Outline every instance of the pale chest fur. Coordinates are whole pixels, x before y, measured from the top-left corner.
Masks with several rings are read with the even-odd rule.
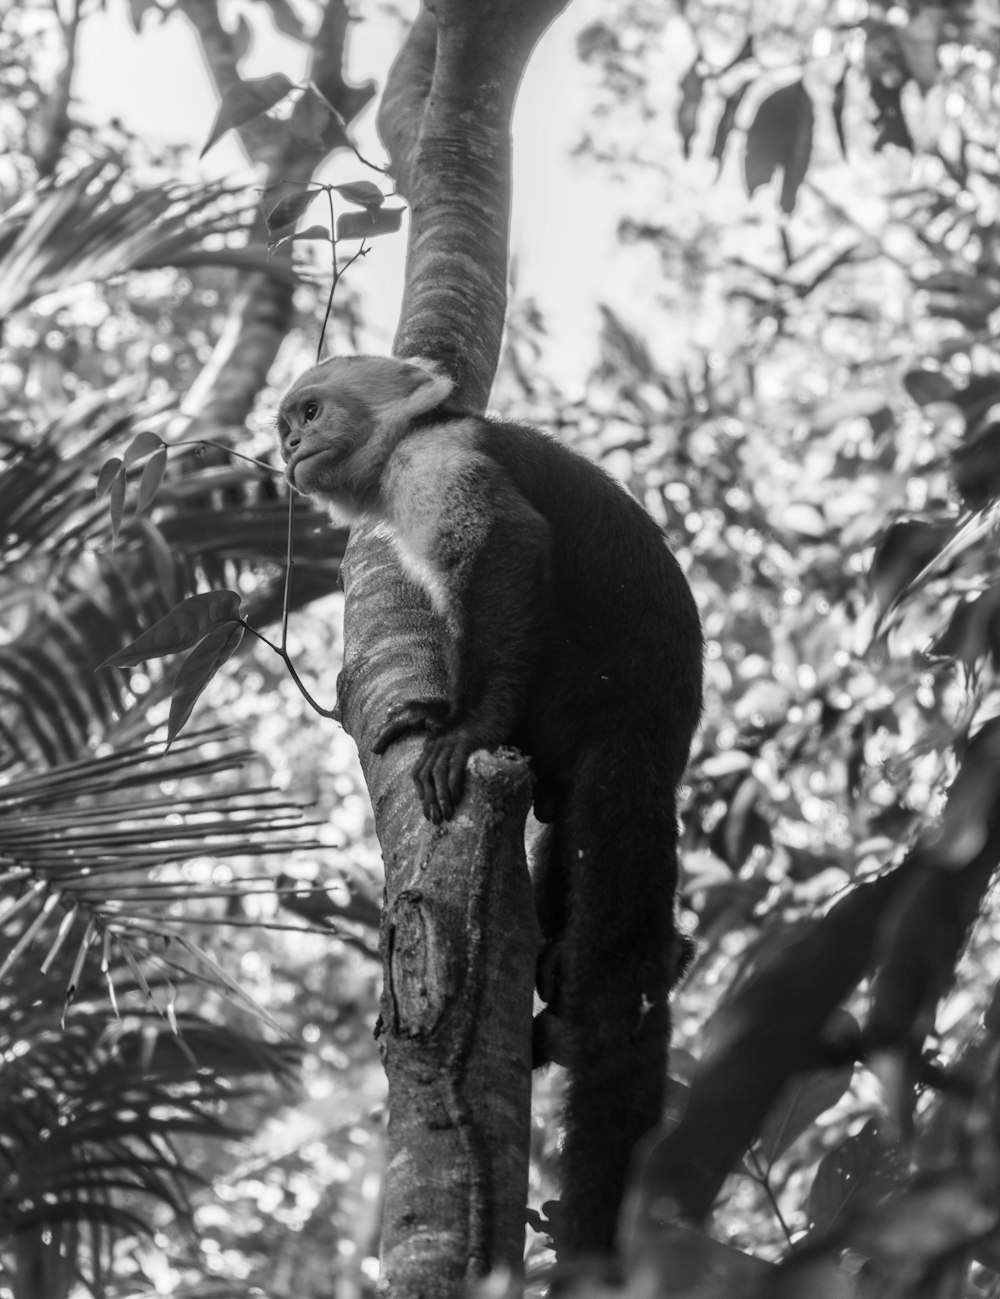
[[[429,428],[407,437],[392,453],[383,476],[385,522],[389,525],[400,559],[409,576],[426,591],[436,610],[447,615],[457,588],[462,587],[464,573],[484,542],[490,523],[490,486],[495,473],[492,463],[475,448],[475,424],[458,421]]]

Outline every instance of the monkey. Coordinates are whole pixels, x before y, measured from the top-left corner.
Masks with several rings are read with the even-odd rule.
[[[443,625],[447,697],[405,699],[392,707],[372,746],[378,755],[404,734],[422,733],[423,747],[412,774],[425,817],[436,825],[453,817],[463,792],[467,759],[475,749],[514,745],[531,760],[534,814],[542,826],[531,872],[544,944],[536,978],[551,1030],[567,1072],[555,1237],[559,1259],[613,1253],[619,1208],[635,1145],[663,1116],[669,1030],[668,996],[683,947],[675,922],[678,857],[677,793],[701,710],[703,643],[697,603],[657,524],[627,490],[592,462],[536,427],[484,417],[454,402],[452,379],[433,360],[352,356],[327,359],[299,376],[281,402],[276,425],[290,486],[326,500],[334,517],[345,524],[365,514],[387,525],[404,571],[425,593]]]

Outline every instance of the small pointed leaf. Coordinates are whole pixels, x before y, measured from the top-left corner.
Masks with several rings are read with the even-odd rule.
[[[164,473],[167,457],[167,446],[162,446],[148,461],[143,470],[140,480],[138,498],[136,509],[138,513],[142,513],[152,504]]]
[[[310,189],[287,195],[274,204],[266,214],[266,224],[270,232],[278,231],[298,220],[312,203],[321,191]]]
[[[130,644],[97,666],[101,667],[125,667],[187,649],[195,645],[209,632],[238,621],[241,597],[236,591],[218,590],[188,597]]]
[[[378,209],[344,213],[338,218],[336,236],[338,240],[363,239],[398,231],[401,226],[403,208]]]
[[[385,196],[376,184],[368,181],[358,181],[337,185],[333,187],[345,200],[356,205],[367,208],[380,208],[385,200]]]
[[[705,78],[701,70],[702,58],[699,53],[690,67],[684,75],[680,83],[681,98],[677,111],[677,124],[682,143],[683,156],[689,159],[691,142],[697,128],[697,121],[704,88]]]
[[[101,497],[109,492],[116,477],[123,471],[123,460],[118,457],[112,457],[103,464],[99,474],[96,489],[97,496]]]
[[[712,150],[710,156],[722,164],[726,145],[735,123],[736,114],[743,99],[752,82],[746,81],[726,98],[717,127]]]
[[[165,445],[159,435],[147,430],[136,435],[125,450],[123,463],[127,469],[144,457],[156,451]]]
[[[323,241],[329,243],[333,243],[333,237],[328,227],[316,224],[311,226],[304,230],[285,235],[280,238],[268,241],[267,248],[272,252],[286,243],[300,241]]]
[[[328,152],[340,147],[346,147],[350,145],[346,124],[343,118],[314,86],[309,85],[287,124],[292,135],[297,141],[312,149],[320,149]]]
[[[124,470],[113,479],[110,489],[110,512],[112,532],[112,544],[116,544],[123,516],[126,490],[126,479]]]
[[[295,84],[283,73],[272,73],[265,77],[237,80],[224,91],[215,121],[201,153],[202,158],[222,135],[229,130],[242,125],[272,108],[295,88]]]
[[[231,622],[217,627],[202,640],[185,660],[175,680],[168,721],[168,744],[172,744],[191,714],[199,696],[219,669],[238,648],[244,633],[243,624]]]

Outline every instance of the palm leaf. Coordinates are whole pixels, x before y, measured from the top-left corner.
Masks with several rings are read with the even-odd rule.
[[[19,1293],[29,1293],[29,1279],[79,1268],[78,1277],[95,1293],[102,1293],[106,1261],[117,1237],[153,1234],[152,1205],[161,1205],[190,1226],[190,1192],[201,1182],[178,1142],[226,1139],[238,1135],[226,1114],[236,1100],[255,1095],[266,1077],[288,1081],[294,1076],[300,1053],[296,1047],[255,1042],[234,1030],[216,1027],[195,1014],[181,1018],[179,1038],[154,1016],[132,1013],[125,1023],[113,1023],[94,1005],[80,1011],[62,1032],[40,1026],[27,997],[5,997],[5,1026],[0,1033],[0,1254],[15,1257]]]
[[[61,417],[18,444],[0,477],[0,518],[4,518],[7,543],[0,557],[0,607],[22,631],[0,649],[0,770],[13,763],[49,766],[76,758],[128,708],[126,678],[117,671],[94,672],[94,668],[158,620],[181,598],[205,587],[246,587],[246,575],[254,572],[259,585],[247,599],[247,613],[258,626],[280,615],[283,580],[287,504],[267,475],[241,461],[232,466],[205,463],[189,448],[173,450],[151,515],[137,515],[133,509],[140,471],[133,472],[119,541],[113,546],[107,502],[96,498],[94,487],[102,463],[142,431],[166,436],[174,412],[101,393],[73,404]],[[302,506],[295,515],[296,580],[292,596],[295,607],[336,588],[344,538],[321,512]],[[145,705],[162,696],[153,690]]]
[[[106,975],[113,960],[124,961],[141,989],[153,1000],[146,967],[181,981],[196,976],[213,984],[281,1032],[279,1027],[185,931],[193,919],[210,919],[213,925],[242,923],[228,913],[233,903],[277,891],[267,873],[228,872],[220,881],[218,863],[321,846],[307,836],[301,808],[265,788],[243,788],[235,792],[185,793],[184,781],[194,781],[198,791],[210,777],[217,788],[224,773],[233,773],[252,758],[251,752],[225,748],[221,732],[208,732],[176,744],[168,755],[150,743],[28,774],[0,786],[0,895],[8,899],[0,915],[0,977],[28,961],[33,948],[44,972],[62,951],[73,958],[65,1004],[74,1001],[85,973],[99,963]],[[254,919],[245,923],[282,928],[302,927]],[[181,782],[176,792],[164,794],[163,782]],[[159,1007],[169,1016],[173,1014],[172,999]],[[208,860],[214,865],[195,871],[192,864]]]
[[[287,259],[270,259],[264,246],[245,246],[246,232],[257,207],[253,193],[220,184],[183,184],[172,182],[139,189],[122,198],[116,193],[122,182],[122,171],[116,162],[100,158],[71,176],[43,183],[23,198],[0,219],[0,319],[46,295],[89,281],[103,281],[131,270],[210,265],[262,271],[296,283],[297,279]],[[240,236],[244,246],[212,246],[219,236]]]

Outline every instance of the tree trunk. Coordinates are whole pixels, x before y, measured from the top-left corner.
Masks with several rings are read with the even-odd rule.
[[[455,820],[436,830],[424,821],[409,773],[421,746],[416,737],[393,745],[383,759],[372,759],[371,743],[392,700],[443,692],[438,624],[421,593],[403,579],[391,547],[371,528],[355,527],[345,560],[345,667],[339,690],[345,726],[358,742],[386,867],[386,899],[382,924],[384,986],[379,1032],[390,1092],[388,1182],[382,1248],[381,1291],[395,1295],[454,1295],[466,1278],[503,1266],[518,1274],[522,1265],[529,1137],[531,1011],[538,932],[524,857],[523,830],[528,801],[526,763],[498,756],[473,758],[466,796]],[[379,120],[399,189],[411,206],[406,286],[394,354],[432,356],[455,378],[460,401],[483,409],[497,364],[505,310],[510,196],[510,118],[516,91],[531,49],[564,0],[440,0],[420,15],[389,77]]]

